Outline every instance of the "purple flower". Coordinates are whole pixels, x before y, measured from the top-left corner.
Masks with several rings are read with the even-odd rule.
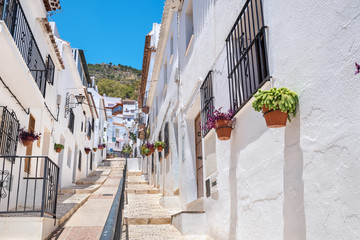
[[[356,70],[355,75],[360,73],[360,65],[359,64],[355,62],[355,67],[356,65],[357,71]]]
[[[232,119],[234,115],[234,111],[230,109],[226,112],[222,112],[221,109],[223,108],[216,109],[213,107],[214,110],[212,114],[210,112],[208,115],[208,119],[206,123],[201,126],[201,129],[204,130],[209,130],[213,128],[215,128],[215,122],[218,120],[230,120]]]

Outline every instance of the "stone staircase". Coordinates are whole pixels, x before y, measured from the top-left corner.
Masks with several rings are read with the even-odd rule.
[[[128,239],[135,240],[140,239],[142,240],[147,239],[151,240],[186,239],[190,240],[212,239],[204,235],[196,235],[182,236],[180,232],[171,224],[172,219],[172,215],[182,211],[178,208],[163,208],[159,203],[162,195],[158,189],[151,186],[144,179],[140,172],[127,172],[126,192],[128,201],[125,206],[124,217],[125,224],[128,228]],[[126,239],[125,233],[122,239]]]

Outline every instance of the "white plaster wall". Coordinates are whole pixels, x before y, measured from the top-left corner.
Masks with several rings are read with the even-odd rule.
[[[216,152],[218,187],[218,192],[210,197],[204,199],[207,223],[209,224],[209,235],[216,239],[358,239],[360,231],[359,208],[357,203],[360,196],[356,189],[359,184],[358,174],[360,165],[357,161],[360,155],[357,123],[360,119],[357,109],[359,100],[356,93],[359,76],[354,76],[354,61],[359,61],[360,48],[359,37],[359,4],[349,0],[339,1],[315,1],[289,2],[264,0],[265,23],[268,27],[268,58],[273,82],[265,84],[264,88],[277,87],[287,87],[299,93],[300,102],[297,117],[286,128],[276,129],[267,128],[261,114],[253,111],[250,101],[235,117],[236,121],[231,140],[224,142],[216,141]],[[210,69],[214,71],[213,79],[215,102],[215,107],[229,108],[225,39],[242,8],[245,1],[235,0],[219,0],[206,2],[198,0],[193,0],[195,35],[189,54],[185,56],[185,45],[184,12],[189,2],[185,0],[180,16],[180,27],[179,58],[181,78],[179,139],[184,137],[185,141],[179,152],[185,152],[184,161],[180,166],[180,194],[183,207],[196,198],[196,184],[193,131],[194,119],[200,110],[199,93],[199,85]],[[162,118],[168,105],[163,102],[155,127],[155,133],[160,127]],[[204,153],[207,147],[204,143]],[[157,91],[162,91],[160,86]]]

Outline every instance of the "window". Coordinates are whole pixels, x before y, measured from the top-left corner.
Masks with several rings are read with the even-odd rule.
[[[73,134],[74,130],[74,124],[75,116],[72,109],[70,109],[70,114],[68,126],[69,129]]]
[[[238,112],[265,82],[269,76],[268,64],[266,48],[266,43],[265,28],[262,7],[262,0],[248,0],[242,10],[235,24],[229,34],[226,40],[227,57],[230,104],[231,108],[235,113]]]
[[[88,138],[91,139],[91,133],[92,127],[90,121],[88,121],[88,125],[87,134]]]
[[[169,152],[169,146],[170,148],[169,143],[169,123],[166,123],[164,129],[164,139],[165,145],[164,149],[165,159],[168,156]]]
[[[94,127],[95,123],[94,120],[95,122],[94,117],[92,117],[92,119],[91,130],[94,131]]]
[[[185,20],[185,27],[186,33],[185,37],[187,38],[185,40],[187,51],[186,51],[187,53],[190,46],[190,43],[192,39],[194,33],[193,18],[193,4],[192,0],[190,0],[186,11]]]
[[[90,170],[94,169],[93,168],[93,153],[90,153]]]
[[[53,85],[54,81],[55,67],[54,63],[51,58],[49,54],[47,59],[46,74],[46,79],[49,84]]]
[[[209,117],[213,116],[214,105],[213,101],[214,97],[213,97],[212,76],[212,71],[210,71],[204,81],[201,87],[200,86],[201,98],[201,120],[202,126],[206,125],[207,122]],[[202,136],[205,137],[206,135],[210,130],[211,129],[202,128]]]
[[[82,157],[82,153],[83,152],[79,151],[79,157],[78,166],[78,170],[81,171],[81,165]]]
[[[18,136],[20,125],[15,113],[16,112],[11,112],[6,108],[8,107],[0,107],[0,156],[15,156],[16,154],[17,147],[18,143]]]

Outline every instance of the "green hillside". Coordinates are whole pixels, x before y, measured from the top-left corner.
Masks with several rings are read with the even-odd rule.
[[[106,64],[105,62],[100,64],[88,64],[90,76],[95,76],[97,85],[100,93],[101,94],[105,93],[107,96],[114,97],[119,97],[123,99],[129,98],[127,99],[137,100],[138,94],[138,88],[140,83],[141,77],[141,70],[136,69],[129,66],[125,66],[120,64],[116,65],[112,65],[112,63]]]

